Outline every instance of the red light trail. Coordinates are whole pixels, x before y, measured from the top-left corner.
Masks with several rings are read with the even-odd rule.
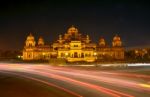
[[[122,87],[126,89],[130,89],[132,90],[149,92],[150,90],[149,85],[141,82],[128,79],[124,79],[120,77],[121,73],[117,75],[117,73],[106,72],[98,71],[93,71],[79,70],[66,68],[60,67],[53,67],[45,65],[31,65],[25,64],[27,65],[12,64],[8,64],[10,65],[4,64],[5,65],[0,64],[0,69],[3,73],[3,71],[8,72],[11,74],[14,74],[19,76],[22,77],[40,82],[45,84],[49,86],[52,86],[71,94],[77,97],[82,97],[82,95],[81,94],[77,92],[77,93],[64,87],[54,84],[49,81],[40,78],[36,78],[31,75],[36,75],[48,78],[49,79],[53,79],[68,83],[73,85],[76,86],[84,87],[93,90],[98,91],[103,94],[108,95],[112,97],[136,97],[133,95],[131,95],[126,92],[125,93],[121,91],[114,89],[102,86],[99,84],[94,83],[97,82],[101,82],[107,84],[111,86]],[[148,78],[149,78],[149,76],[143,76],[141,77]],[[135,76],[135,74],[128,74],[128,75]],[[20,74],[22,73],[26,74],[24,75]],[[91,82],[86,82],[88,81],[93,81]],[[123,73],[122,76],[124,76]],[[127,74],[125,74],[126,77]],[[114,76],[109,76],[112,75]],[[114,77],[115,76],[117,77]],[[85,80],[82,80],[83,79]]]

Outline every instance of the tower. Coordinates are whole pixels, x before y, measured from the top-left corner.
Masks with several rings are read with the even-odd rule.
[[[35,47],[36,43],[33,35],[30,33],[29,37],[28,35],[26,40],[25,44],[26,42],[26,47]]]
[[[122,42],[120,37],[117,35],[115,35],[112,42],[112,46],[115,47],[121,47],[122,46]]]
[[[34,58],[34,50],[36,43],[33,35],[30,33],[29,37],[28,35],[25,43],[25,46],[23,52],[23,60],[33,60]]]

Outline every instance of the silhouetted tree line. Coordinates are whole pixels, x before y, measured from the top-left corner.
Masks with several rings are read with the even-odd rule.
[[[14,51],[10,50],[5,50],[7,51],[0,50],[0,59],[14,59],[19,58],[17,57],[22,55],[22,52],[17,50]]]
[[[125,57],[126,61],[130,61],[141,62],[150,62],[150,49],[147,49],[147,53],[142,53],[144,54],[138,53],[136,53],[135,50],[130,50],[125,52]]]

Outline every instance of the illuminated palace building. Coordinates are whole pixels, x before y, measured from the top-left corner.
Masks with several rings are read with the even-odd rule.
[[[59,36],[58,40],[51,45],[45,45],[44,40],[42,37],[39,38],[37,44],[34,37],[30,32],[30,35],[27,37],[23,51],[23,60],[49,60],[52,58],[58,58],[64,59],[69,62],[83,61],[88,62],[93,62],[97,60],[109,59],[118,60],[123,60],[124,58],[124,48],[122,47],[122,43],[120,38],[118,35],[114,36],[112,41],[112,45],[111,47],[106,45],[104,38],[101,37],[98,44],[92,42],[89,36],[89,35],[84,36],[80,33],[79,32],[77,28],[73,26],[71,26],[64,35],[59,35]]]

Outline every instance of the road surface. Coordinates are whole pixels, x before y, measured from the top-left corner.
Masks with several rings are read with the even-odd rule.
[[[128,73],[114,72],[107,71],[83,70],[76,69],[64,67],[55,67],[47,65],[24,64],[13,64],[1,63],[0,66],[0,74],[3,76],[7,76],[16,77],[17,79],[21,79],[22,81],[27,80],[31,82],[23,82],[29,85],[34,85],[30,88],[33,88],[33,93],[26,94],[26,95],[21,97],[33,97],[32,94],[36,93],[36,90],[39,94],[38,93],[38,97],[88,97],[150,97],[150,76],[148,75],[132,74]],[[41,93],[39,92],[33,87],[37,87],[43,91],[46,91]],[[3,91],[3,93],[0,93],[0,96],[1,97],[2,94],[5,94],[5,92],[9,94],[9,92]],[[22,90],[25,92],[22,94],[28,93],[27,90]],[[13,96],[9,95],[8,97],[15,97]],[[4,80],[5,79],[0,79],[0,80]],[[20,96],[14,96],[17,97],[19,97]],[[43,94],[46,93],[48,94]],[[49,96],[52,95],[54,96]]]

